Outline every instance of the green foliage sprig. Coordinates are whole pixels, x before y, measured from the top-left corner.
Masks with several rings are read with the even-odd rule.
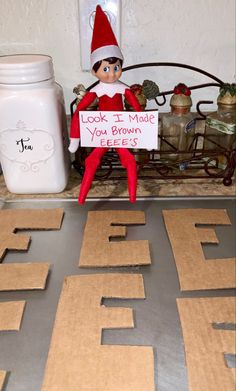
[[[220,88],[220,97],[223,97],[227,92],[232,96],[236,95],[236,83],[224,83]]]

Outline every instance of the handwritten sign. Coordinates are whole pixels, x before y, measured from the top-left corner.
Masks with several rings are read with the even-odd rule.
[[[157,149],[158,133],[158,111],[138,112],[133,112],[93,111],[81,111],[79,114],[80,122],[81,142],[81,146],[94,147],[119,148]]]

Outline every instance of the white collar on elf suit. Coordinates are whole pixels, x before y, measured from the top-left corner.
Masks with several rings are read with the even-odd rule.
[[[113,83],[105,83],[100,81],[97,85],[90,90],[91,92],[95,92],[98,97],[100,97],[104,95],[106,95],[111,98],[117,93],[124,94],[126,89],[129,88],[127,85],[119,81],[117,81]]]

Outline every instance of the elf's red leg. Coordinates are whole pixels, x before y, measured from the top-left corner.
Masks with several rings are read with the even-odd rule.
[[[95,148],[85,160],[85,172],[83,176],[78,200],[79,204],[83,204],[85,201],[87,194],[89,191],[95,174],[97,169],[99,166],[102,158],[108,149],[106,148]]]
[[[120,149],[116,149],[117,152],[120,158],[121,163],[123,167],[125,167],[127,171],[128,183],[128,187],[130,202],[134,203],[136,200],[137,179],[137,171],[136,162],[134,156],[130,153],[128,149],[118,148]]]

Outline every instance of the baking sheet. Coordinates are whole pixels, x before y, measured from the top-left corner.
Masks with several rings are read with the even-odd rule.
[[[128,201],[89,201],[83,206],[79,206],[76,201],[32,201],[10,202],[4,203],[2,207],[7,209],[30,208],[48,208],[63,207],[65,212],[62,228],[58,231],[27,231],[32,239],[28,252],[20,252],[8,251],[3,260],[4,263],[27,262],[43,262],[47,259],[51,264],[51,269],[45,291],[0,292],[0,301],[23,300],[27,301],[20,332],[0,332],[0,369],[9,371],[10,375],[7,382],[6,391],[40,391],[43,380],[44,373],[58,301],[64,277],[68,275],[117,272],[122,273],[142,273],[144,279],[146,300],[122,300],[108,299],[104,300],[104,305],[123,307],[130,307],[134,309],[135,323],[135,329],[103,330],[103,344],[150,345],[154,347],[155,355],[155,374],[157,391],[188,391],[187,374],[182,333],[175,298],[200,297],[231,296],[235,294],[233,289],[205,291],[180,292],[179,283],[174,260],[171,248],[163,221],[162,209],[195,208],[221,208],[226,209],[231,221],[232,226],[214,226],[219,241],[219,245],[213,244],[203,245],[205,258],[230,258],[235,256],[236,250],[235,238],[236,214],[235,198],[209,198],[186,199],[171,198],[159,199],[146,199],[131,205]],[[87,215],[89,210],[141,210],[145,212],[146,225],[128,227],[126,240],[149,239],[152,264],[147,266],[97,269],[78,269],[78,262]]]

